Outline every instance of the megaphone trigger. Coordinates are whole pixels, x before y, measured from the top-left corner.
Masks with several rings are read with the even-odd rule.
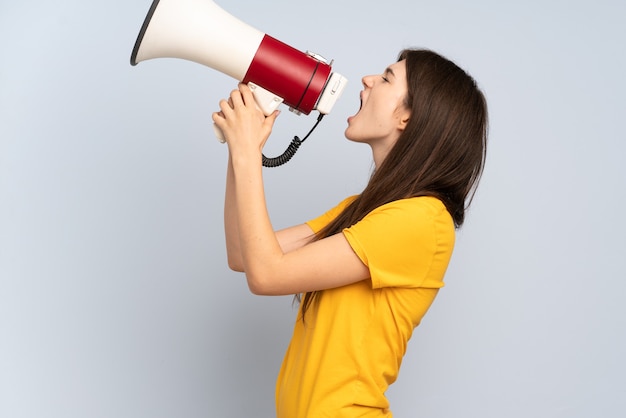
[[[248,86],[251,90],[254,97],[257,105],[266,117],[272,114],[284,100],[284,99],[265,89],[249,81]]]

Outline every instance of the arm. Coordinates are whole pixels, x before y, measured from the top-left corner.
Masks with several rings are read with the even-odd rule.
[[[224,219],[225,237],[228,265],[233,271],[243,271],[243,266],[241,258],[241,252],[239,246],[239,232],[237,220],[237,206],[235,197],[234,182],[234,176],[231,157],[229,156],[227,168],[225,197],[224,210]]]
[[[305,224],[275,234],[267,212],[262,175],[262,147],[268,137],[277,113],[266,118],[255,108],[253,96],[247,86],[240,84],[240,89],[232,92],[229,103],[225,101],[220,102],[221,112],[213,113],[213,120],[224,133],[228,143],[230,155],[229,173],[231,182],[227,186],[227,205],[229,209],[227,231],[230,264],[232,250],[238,266],[239,258],[252,293],[277,295],[298,293],[340,286],[369,278],[369,270],[352,250],[342,233],[308,244],[304,238],[312,232]]]
[[[231,269],[235,271],[244,272],[243,262],[239,240],[239,229],[237,217],[237,204],[235,194],[234,173],[232,165],[232,159],[230,155],[229,156],[226,179],[226,186],[224,210],[224,218],[225,236],[228,264]],[[301,247],[310,241],[314,233],[308,225],[304,224],[294,226],[275,232],[276,237],[283,252],[286,253],[292,251]]]

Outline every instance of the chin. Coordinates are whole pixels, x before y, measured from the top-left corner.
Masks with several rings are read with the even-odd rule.
[[[348,140],[356,142],[356,141],[353,134],[351,133],[351,129],[349,124],[348,126],[344,131],[344,135]]]
[[[365,139],[355,135],[351,134],[349,128],[344,132],[345,137],[349,140],[349,141],[357,143],[366,143],[367,141]]]

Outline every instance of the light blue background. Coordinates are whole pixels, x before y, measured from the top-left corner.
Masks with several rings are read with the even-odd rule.
[[[0,418],[273,417],[274,381],[296,316],[289,297],[251,296],[242,276],[227,270],[221,219],[227,149],[213,138],[210,114],[237,83],[229,77],[195,63],[169,59],[146,61],[132,68],[128,57],[151,1],[0,1]],[[618,1],[436,1],[221,1],[217,3],[239,19],[301,50],[311,50],[335,61],[333,68],[351,80],[341,100],[288,166],[265,170],[269,210],[277,229],[312,218],[364,186],[372,166],[368,148],[344,140],[345,119],[357,110],[361,75],[381,72],[405,46],[429,47],[456,61],[480,82],[490,105],[491,126],[488,161],[481,186],[461,232],[443,291],[412,339],[400,377],[388,393],[396,417],[562,418],[621,417],[626,416],[626,306],[625,225],[622,212],[626,204],[625,135],[626,3]],[[266,154],[279,154],[294,134],[304,135],[315,119],[282,112]]]

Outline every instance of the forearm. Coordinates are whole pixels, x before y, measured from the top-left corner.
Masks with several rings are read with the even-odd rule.
[[[231,157],[229,155],[226,179],[226,187],[224,209],[224,222],[227,256],[229,268],[235,271],[244,272],[244,267],[240,243],[238,213],[238,209],[235,180]],[[305,224],[301,224],[273,232],[283,253],[289,252],[299,248],[309,242],[314,232]]]
[[[272,275],[271,273],[281,259],[283,252],[272,227],[267,209],[265,198],[260,154],[251,153],[246,155],[240,155],[232,159],[235,198],[237,203],[237,221],[239,236],[239,246],[244,269],[251,290],[254,294],[264,287],[265,283]]]
[[[236,196],[234,174],[231,158],[229,154],[226,178],[226,185],[224,209],[224,223],[227,257],[229,268],[235,271],[243,271],[243,263],[239,241],[239,229],[237,215],[238,210]]]
[[[233,90],[228,100],[220,100],[220,112],[213,113],[213,121],[224,133],[229,150],[229,164],[227,177],[224,218],[229,265],[232,269],[245,271],[248,278],[265,277],[260,271],[258,267],[263,265],[265,260],[271,260],[266,255],[283,255],[270,222],[265,202],[262,177],[262,148],[270,133],[278,112],[266,117],[258,108],[251,91],[246,85],[240,84],[238,90]]]

